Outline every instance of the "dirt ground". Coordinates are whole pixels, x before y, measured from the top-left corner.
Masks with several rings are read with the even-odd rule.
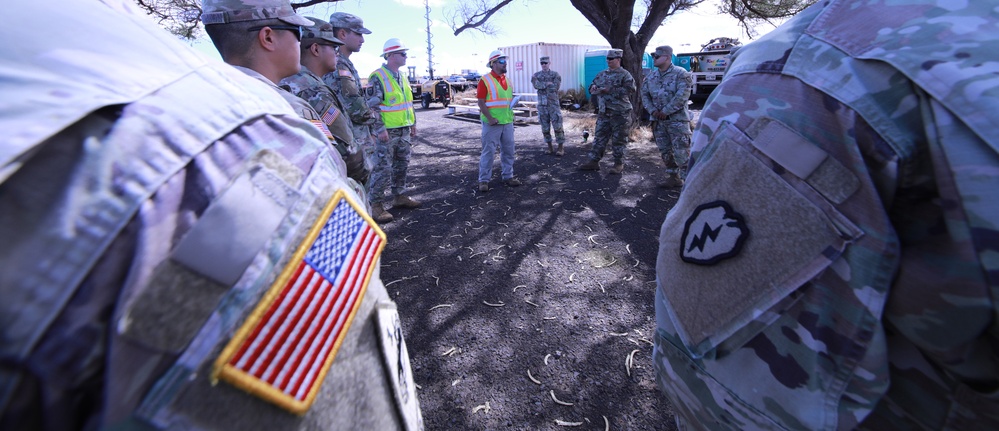
[[[517,151],[515,173],[525,184],[518,188],[505,187],[500,180],[498,153],[489,193],[476,191],[481,128],[477,120],[466,121],[447,116],[447,110],[436,103],[428,109],[417,109],[419,132],[409,170],[410,195],[425,203],[419,210],[393,209],[396,220],[383,226],[390,240],[383,254],[381,276],[400,310],[427,430],[562,430],[566,429],[675,430],[671,407],[657,388],[651,361],[654,314],[655,263],[659,228],[680,191],[656,187],[663,180],[662,163],[647,131],[636,133],[626,152],[624,175],[609,175],[611,158],[608,150],[599,172],[579,172],[575,167],[584,161],[593,136],[584,144],[582,134],[584,127],[592,134],[595,117],[591,113],[566,112],[566,156],[548,155],[536,120],[514,128]]]

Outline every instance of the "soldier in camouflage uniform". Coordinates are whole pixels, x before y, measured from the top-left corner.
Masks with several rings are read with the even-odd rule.
[[[561,156],[565,153],[563,148],[565,140],[562,115],[558,93],[561,85],[561,77],[556,71],[550,70],[550,57],[544,55],[540,60],[542,70],[535,73],[531,80],[532,84],[537,91],[538,99],[538,113],[543,135],[548,148],[548,153]],[[557,150],[553,149],[551,131],[553,127],[555,132],[555,139],[558,145]]]
[[[352,54],[360,51],[364,41],[364,35],[372,32],[365,28],[361,19],[351,14],[343,12],[336,12],[331,15],[330,20],[335,36],[345,43],[337,48],[338,54],[338,60],[336,70],[322,76],[323,80],[341,100],[343,106],[351,121],[355,141],[362,149],[369,165],[373,167],[376,163],[375,150],[375,137],[372,133],[372,127],[375,123],[378,113],[371,110],[367,105],[365,91],[370,92],[370,86],[362,88],[361,79],[357,70],[350,59]],[[366,187],[370,195],[370,183]]]
[[[608,69],[601,71],[594,79],[589,89],[590,93],[597,96],[597,106],[598,114],[594,142],[589,153],[589,161],[579,166],[579,170],[590,171],[599,171],[599,162],[604,155],[608,141],[612,146],[614,164],[610,171],[611,174],[621,174],[623,170],[623,159],[631,122],[632,105],[630,97],[636,90],[635,81],[631,74],[621,66],[623,51],[619,49],[610,49],[607,54]]]
[[[225,347],[273,296],[288,270],[301,268],[303,247],[327,238],[332,249],[347,245],[343,238],[311,233],[334,218],[369,227],[374,251],[385,237],[363,211],[364,196],[352,192],[343,163],[319,129],[296,114],[274,86],[204,56],[161,29],[129,1],[39,0],[6,4],[0,38],[19,41],[0,47],[0,94],[4,94],[0,131],[0,317],[0,430],[318,430],[419,430],[417,394],[396,384],[400,371],[410,374],[408,361],[383,355],[403,343],[395,325],[382,325],[393,304],[378,276],[377,250],[355,269],[369,281],[345,286],[351,294],[337,337],[304,337],[337,350],[270,369],[285,375],[305,364],[319,370],[306,387],[316,389],[294,412],[278,406],[273,385],[262,381],[247,390],[213,371]],[[257,0],[221,8],[219,2],[204,1],[204,12],[220,20],[259,15],[300,22],[287,1]],[[247,30],[235,22],[232,37],[290,38],[297,56],[297,39],[288,31]],[[60,24],[22,38],[40,16]],[[304,310],[314,303],[286,294],[288,309]],[[329,274],[316,274],[316,284],[329,282]]]
[[[643,105],[650,113],[654,138],[666,168],[667,180],[662,187],[681,187],[685,178],[691,138],[690,116],[687,107],[692,85],[692,75],[684,69],[671,64],[673,49],[668,46],[659,46],[652,55],[656,69],[648,74],[642,87],[641,94]]]
[[[706,108],[694,134],[689,174],[681,197],[662,225],[657,269],[655,363],[659,384],[672,403],[683,429],[801,429],[942,430],[999,429],[999,302],[999,102],[994,65],[999,64],[999,21],[994,2],[832,0],[815,4],[759,40],[742,48]]]
[[[342,115],[343,109],[340,101],[331,90],[318,76],[335,71],[338,62],[336,47],[344,43],[333,35],[333,27],[328,23],[315,17],[306,17],[316,24],[305,27],[301,43],[301,69],[297,74],[282,79],[279,84],[284,89],[308,102],[319,115],[332,134],[334,147],[346,163],[348,175],[360,184],[366,184],[371,168],[354,138],[351,121],[346,115]]]
[[[391,222],[395,217],[383,208],[385,192],[391,182],[394,207],[417,208],[422,203],[404,194],[411,153],[412,139],[417,135],[416,120],[408,79],[400,73],[400,68],[405,65],[408,49],[396,38],[391,38],[384,44],[382,57],[387,61],[382,67],[372,72],[368,79],[371,96],[366,100],[370,109],[376,109],[379,113],[372,127],[379,138],[376,143],[376,163],[370,183],[370,196],[372,208],[372,217],[383,223]]]

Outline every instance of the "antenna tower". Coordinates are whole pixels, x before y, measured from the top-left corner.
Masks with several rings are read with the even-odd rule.
[[[430,13],[429,0],[424,0],[425,8],[425,18],[426,22],[428,65],[428,71],[430,80],[435,80],[434,74],[432,53],[433,45],[431,41],[432,37],[431,28],[431,22]]]

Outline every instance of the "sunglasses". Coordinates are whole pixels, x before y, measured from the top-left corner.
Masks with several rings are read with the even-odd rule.
[[[507,60],[505,59],[499,59],[495,61],[499,64],[507,64]]]
[[[654,53],[652,55],[651,53],[651,57],[654,59],[657,59],[661,57],[662,56]]]
[[[397,54],[401,56],[402,57],[407,58],[408,56],[409,55],[405,52],[398,52],[394,53]]]
[[[549,64],[549,62],[542,62],[539,64],[545,65]]]
[[[620,60],[620,57],[616,57],[612,58],[611,57],[607,57],[606,60],[609,61],[616,60]]]
[[[260,26],[249,28],[248,31],[251,32],[258,31],[264,28],[269,28],[277,30],[284,30],[291,31],[295,34],[298,41],[302,41],[301,40],[303,36],[304,30],[302,26],[281,25],[270,25],[266,26]]]

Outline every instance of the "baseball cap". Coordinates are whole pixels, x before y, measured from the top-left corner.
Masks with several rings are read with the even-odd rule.
[[[249,21],[276,19],[291,24],[306,26],[313,25],[312,21],[296,13],[288,0],[203,0],[201,20],[205,25],[220,24]]]
[[[330,20],[331,25],[336,28],[345,28],[361,34],[371,34],[372,32],[364,27],[361,18],[351,14],[343,12],[336,12],[331,15]]]

